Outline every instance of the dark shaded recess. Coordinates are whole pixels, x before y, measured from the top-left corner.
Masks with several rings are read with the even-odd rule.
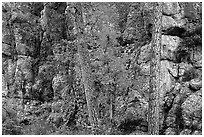
[[[146,27],[146,31],[149,38],[151,39],[152,37],[153,28],[153,24],[149,23]]]
[[[42,103],[49,102],[53,100],[54,96],[54,91],[52,87],[52,84],[48,84],[45,82],[43,82],[42,85],[44,85],[44,86],[38,89],[32,89],[32,90],[31,94],[29,98],[32,100],[37,100],[41,102]]]
[[[50,4],[50,8],[55,10],[60,14],[66,13],[65,12],[65,10],[67,6],[66,2],[55,2]]]
[[[194,30],[184,32],[181,36],[181,37],[183,40],[177,48],[175,52],[174,53],[176,59],[176,63],[186,62],[191,63],[192,63],[192,60],[190,59],[191,53],[192,55],[196,47],[202,46],[202,26],[200,26],[193,29]]]
[[[178,63],[185,62],[190,62],[190,55],[191,53],[184,48],[180,47],[178,47],[178,48],[174,53],[176,61],[174,62]]]
[[[77,105],[75,103],[75,106],[74,110],[71,114],[66,125],[66,126],[74,128],[72,127],[75,127],[77,118],[76,116],[78,112],[79,109]]]
[[[49,102],[53,100],[54,96],[54,91],[51,85],[50,83],[50,85],[43,87],[43,89],[41,93],[40,92],[39,100],[44,103],[45,102]]]
[[[20,124],[26,125],[30,125],[32,123],[27,119],[22,119],[24,120],[20,121]]]
[[[182,77],[182,81],[185,82],[186,82],[198,77],[198,74],[196,73],[196,69],[192,67],[191,69],[185,71]]]
[[[39,16],[40,17],[41,16],[41,12],[44,8],[44,6],[43,2],[32,2],[31,5],[31,11],[30,9],[31,14],[36,15],[34,16]]]
[[[169,112],[173,106],[174,102],[173,104],[174,100],[174,98],[177,96],[174,96],[174,97],[171,102],[171,103],[167,105],[166,101],[163,107],[164,119],[164,120],[162,128],[160,131],[161,136],[162,135],[165,135],[165,132],[168,127],[167,128],[167,123],[166,122]]]
[[[119,36],[121,37],[116,38],[120,46],[124,47],[128,45],[126,44],[134,44],[135,40],[134,42],[134,39],[132,39],[128,40],[123,38],[123,36]]]
[[[180,99],[179,104],[176,109],[175,116],[176,114],[176,127],[177,125],[176,129],[178,131],[176,131],[178,135],[184,128],[184,121],[182,115],[182,108],[181,107],[182,103],[186,100],[184,99],[188,97],[184,97]]]
[[[125,30],[128,16],[130,9],[130,3],[120,2],[116,3],[115,3],[119,13],[119,23],[118,24],[120,32],[123,33]]]
[[[2,5],[2,12],[8,12],[8,11],[5,6]]]
[[[124,134],[129,134],[138,129],[138,126],[142,127],[146,127],[141,129],[145,129],[144,133],[145,131],[146,133],[148,129],[147,126],[148,125],[146,121],[145,123],[142,119],[138,119],[136,120],[126,120],[122,122],[121,123],[118,127],[119,130]]]
[[[12,59],[12,56],[10,55],[8,55],[4,53],[2,53],[2,58],[11,59]]]
[[[164,30],[162,31],[163,35],[169,35],[174,36],[183,37],[186,32],[187,31],[183,28],[177,27],[171,27],[166,30]]]

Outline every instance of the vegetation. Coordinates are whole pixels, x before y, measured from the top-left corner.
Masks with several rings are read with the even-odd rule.
[[[193,3],[176,3],[116,2],[106,2],[100,3],[93,2],[2,2],[2,135],[87,135],[91,134],[98,135],[123,135],[130,134],[134,135],[145,134],[202,134],[202,113],[202,102],[200,106],[202,95],[201,75],[202,69],[202,40],[202,4],[197,2]],[[179,22],[185,22],[182,26]]]

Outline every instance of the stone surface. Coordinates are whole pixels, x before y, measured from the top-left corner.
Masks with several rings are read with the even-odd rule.
[[[55,76],[52,81],[52,85],[55,95],[54,94],[55,98],[60,97],[61,97],[62,93],[61,92],[62,89],[66,87],[67,81],[66,76],[64,76],[59,74]]]
[[[149,85],[148,87],[149,83],[149,76],[137,76],[137,77],[134,81],[133,83],[135,84],[133,86],[131,91],[130,89],[130,94],[127,96],[130,96],[132,98],[138,95],[138,93],[146,100],[148,99],[148,95]],[[139,83],[141,84],[138,84]]]
[[[185,129],[181,131],[180,134],[181,135],[190,135],[191,134],[191,130],[189,129]]]
[[[12,50],[10,45],[2,43],[2,53],[6,54],[7,55],[11,55]]]
[[[167,15],[171,15],[178,14],[180,10],[180,6],[179,6],[178,2],[165,2],[163,5],[163,14]]]
[[[32,69],[31,71],[32,67],[32,59],[31,57],[23,56],[18,56],[17,65],[18,71],[17,69],[18,74],[24,76],[25,79],[29,81],[32,80],[33,75],[32,73]]]
[[[170,16],[163,16],[162,19],[162,29],[165,30],[172,27],[182,27],[180,28],[185,27],[183,26],[187,23],[186,22],[184,19],[176,20],[174,18]]]
[[[192,79],[189,84],[189,88],[193,90],[197,90],[196,91],[201,89],[202,87],[202,81],[199,79]]]
[[[150,52],[151,44],[148,44],[146,45],[142,47],[141,46],[141,50],[138,60],[137,59],[138,64],[144,63],[150,60],[150,55],[149,57]]]
[[[139,71],[140,75],[142,75],[149,76],[150,74],[150,62],[146,62],[148,63],[144,63],[140,64],[140,69],[141,67],[140,73]]]
[[[185,71],[190,69],[191,67],[192,69],[192,65],[187,63],[182,62],[182,63],[179,64],[179,76],[183,76]]]
[[[196,47],[195,47],[193,52],[190,57],[191,62],[192,60],[193,66],[198,67],[202,67],[202,46],[198,46]]]
[[[165,134],[166,135],[176,135],[176,132],[174,128],[169,127],[169,128],[166,129]]]
[[[39,67],[39,75],[43,80],[47,80],[51,81],[53,79],[54,75],[54,69],[53,65],[44,63],[44,64]]]
[[[193,132],[192,135],[202,135],[202,131],[199,131],[197,130]]]
[[[172,36],[162,35],[162,40],[161,59],[175,60],[174,53],[179,45],[179,44],[181,40],[180,38],[176,36]]]
[[[170,68],[170,64],[169,61],[165,60],[162,60],[161,63],[161,77],[162,81],[161,79],[162,92],[160,94],[160,99],[161,99],[160,101],[162,102],[164,96],[169,90],[170,92],[171,87],[174,83],[174,80],[170,75],[168,71],[168,68]]]
[[[169,62],[169,64],[168,68],[167,68],[171,76],[176,77],[178,77],[178,64],[171,62]]]
[[[199,96],[198,93],[194,92],[196,93],[194,93],[188,97],[182,105],[181,107],[182,109],[182,115],[185,125],[189,126],[192,125],[193,119],[195,119],[195,117],[201,119],[202,117],[202,96]],[[194,120],[194,124],[196,124],[195,122]]]

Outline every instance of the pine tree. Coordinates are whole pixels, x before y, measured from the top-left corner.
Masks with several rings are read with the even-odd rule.
[[[162,3],[154,3],[154,18],[153,35],[151,51],[150,73],[149,98],[149,107],[148,114],[149,112],[148,119],[148,129],[149,134],[154,135],[158,135],[159,133],[159,110],[160,106],[159,101],[159,94],[161,89],[160,86],[160,66],[161,68],[160,61],[161,43],[161,36],[162,18]]]
[[[92,128],[97,128],[98,124],[98,111],[96,98],[94,95],[94,91],[95,91],[94,87],[94,83],[93,78],[91,72],[89,54],[87,48],[86,42],[85,42],[83,18],[82,7],[81,3],[77,3],[75,6],[76,11],[75,12],[75,23],[77,29],[77,33],[78,43],[77,41],[78,51],[79,61],[81,66],[82,78],[82,84],[83,82],[86,98],[88,111],[90,124],[91,124]]]

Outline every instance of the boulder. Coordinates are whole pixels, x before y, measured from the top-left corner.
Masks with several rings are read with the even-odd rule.
[[[201,68],[202,66],[202,46],[198,46],[194,48],[193,52],[190,57],[191,62],[192,60],[193,66],[194,66],[198,68]]]
[[[163,5],[163,14],[165,15],[169,15],[167,16],[178,14],[180,10],[180,6],[179,6],[178,2],[165,2]]]
[[[190,135],[192,131],[189,129],[185,129],[181,131],[180,134],[181,135]]]
[[[182,111],[182,115],[184,122],[186,126],[192,126],[193,119],[195,119],[195,117],[201,119],[202,117],[202,96],[199,95],[199,91],[198,93],[196,92],[194,93],[188,97],[185,101],[181,106]]]
[[[176,131],[175,128],[172,128],[170,127],[165,130],[165,135],[176,135]]]
[[[11,55],[12,51],[12,49],[11,45],[6,44],[2,43],[2,53],[6,54],[7,55]]]
[[[187,87],[189,86],[185,85],[187,83],[183,84],[180,90],[180,93],[182,97],[186,98],[192,94],[192,91]]]
[[[176,127],[176,116],[172,115],[171,115],[167,117],[165,123],[166,121],[166,126],[169,127],[173,128]]]
[[[169,66],[167,68],[171,76],[175,77],[173,78],[178,78],[178,64],[171,62],[169,62]]]
[[[184,62],[183,62],[179,64],[179,76],[183,76],[186,70],[190,70],[191,67],[192,69],[192,65]]]
[[[196,130],[191,134],[194,135],[202,135],[202,131]]]
[[[201,89],[202,87],[202,81],[200,79],[196,78],[197,79],[192,79],[189,84],[189,88],[196,91]]]

